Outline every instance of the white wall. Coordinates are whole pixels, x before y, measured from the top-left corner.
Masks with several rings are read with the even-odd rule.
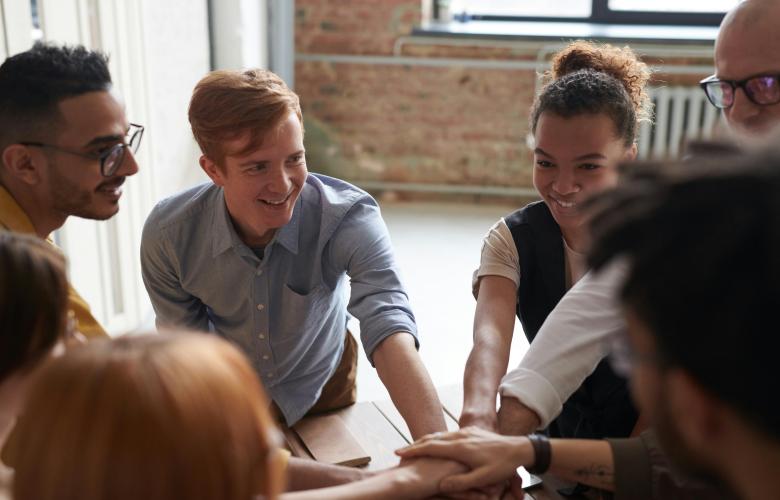
[[[190,0],[144,0],[145,56],[146,61],[149,133],[144,139],[151,152],[148,166],[141,166],[153,170],[153,198],[157,200],[207,179],[198,165],[199,149],[192,136],[187,117],[187,110],[192,90],[197,82],[209,71],[210,55],[208,32],[208,12],[205,0],[194,2]]]
[[[117,333],[150,323],[151,309],[140,275],[139,252],[141,230],[147,214],[158,199],[206,179],[197,165],[198,151],[187,122],[187,106],[194,84],[210,70],[210,50],[207,0],[38,0],[43,39],[62,43],[79,44],[108,52],[114,86],[124,99],[130,121],[145,125],[147,129],[137,157],[141,171],[127,181],[119,214],[107,222],[97,222],[72,217],[55,236],[68,258],[71,282],[90,304],[96,316],[110,332]],[[30,0],[0,0],[0,53],[3,57],[27,50],[33,42]]]

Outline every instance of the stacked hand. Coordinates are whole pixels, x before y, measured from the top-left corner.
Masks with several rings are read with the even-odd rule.
[[[483,488],[510,480],[510,491],[517,498],[523,498],[520,479],[516,474],[517,467],[532,464],[534,460],[534,453],[529,441],[526,437],[504,436],[475,427],[467,427],[455,432],[445,433],[437,433],[426,436],[409,446],[395,451],[403,459],[426,456],[454,460],[471,468],[468,472],[451,475],[441,480],[440,487],[442,492],[448,494]],[[477,492],[466,496],[468,498],[482,498]]]

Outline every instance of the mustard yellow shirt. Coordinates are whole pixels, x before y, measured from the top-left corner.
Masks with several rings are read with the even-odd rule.
[[[29,234],[35,234],[35,230],[29,218],[16,201],[4,187],[0,185],[0,228],[14,232]],[[69,285],[69,300],[70,308],[73,312],[78,323],[78,330],[88,338],[106,337],[107,333],[91,313],[89,306],[86,301]],[[49,243],[56,247],[51,239],[47,238]]]

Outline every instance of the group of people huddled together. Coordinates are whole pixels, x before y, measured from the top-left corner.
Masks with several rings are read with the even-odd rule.
[[[418,333],[378,205],[368,194],[347,182],[307,171],[302,113],[297,95],[277,76],[265,70],[211,71],[194,89],[189,109],[190,127],[201,150],[200,165],[211,181],[158,202],[145,223],[140,250],[143,280],[154,308],[159,332],[110,339],[67,280],[65,259],[49,237],[71,215],[104,221],[118,212],[124,180],[140,169],[135,159],[145,128],[130,122],[111,82],[106,55],[83,48],[40,43],[0,65],[0,334],[0,499],[394,499],[452,495],[458,498],[524,498],[517,467],[576,483],[571,495],[588,488],[626,499],[780,499],[780,374],[772,368],[780,348],[774,315],[780,305],[780,154],[772,128],[780,123],[780,7],[775,0],[745,0],[724,17],[715,46],[715,74],[700,83],[710,102],[722,111],[730,141],[692,144],[682,159],[636,163],[638,126],[654,116],[646,88],[651,71],[631,50],[577,40],[558,52],[530,112],[534,185],[541,199],[503,217],[487,232],[472,287],[475,298],[474,345],[465,368],[461,430],[448,433],[436,391],[418,353]],[[398,451],[399,466],[375,473],[297,458],[285,450],[278,427],[354,404],[358,345],[346,326],[349,314],[360,320],[360,341],[416,442]],[[516,316],[531,346],[519,367],[506,373]]]

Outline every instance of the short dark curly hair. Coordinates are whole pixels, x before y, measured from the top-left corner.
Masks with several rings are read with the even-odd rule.
[[[621,185],[593,200],[594,211],[590,229],[595,241],[588,261],[596,270],[620,255],[628,259],[629,272],[620,292],[622,303],[653,333],[662,367],[677,367],[685,371],[710,393],[731,407],[756,428],[780,440],[780,372],[777,361],[780,339],[777,333],[777,312],[780,306],[780,150],[767,150],[748,153],[716,147],[710,154],[681,163],[638,164],[629,169]]]
[[[650,76],[650,70],[629,47],[620,48],[607,45],[599,45],[584,41],[575,41],[554,56],[551,70],[545,74],[548,81],[535,100],[531,111],[530,122],[531,132],[535,133],[542,112],[550,112],[565,118],[586,114],[606,113],[615,125],[616,134],[628,147],[636,141],[639,122],[652,119],[652,104],[645,88]]]
[[[21,141],[46,139],[39,136],[43,131],[57,125],[59,116],[57,105],[61,100],[94,91],[105,91],[111,89],[112,83],[108,67],[108,57],[103,53],[89,50],[81,46],[62,46],[38,41],[31,49],[8,58],[0,67],[0,152],[9,145]]]

